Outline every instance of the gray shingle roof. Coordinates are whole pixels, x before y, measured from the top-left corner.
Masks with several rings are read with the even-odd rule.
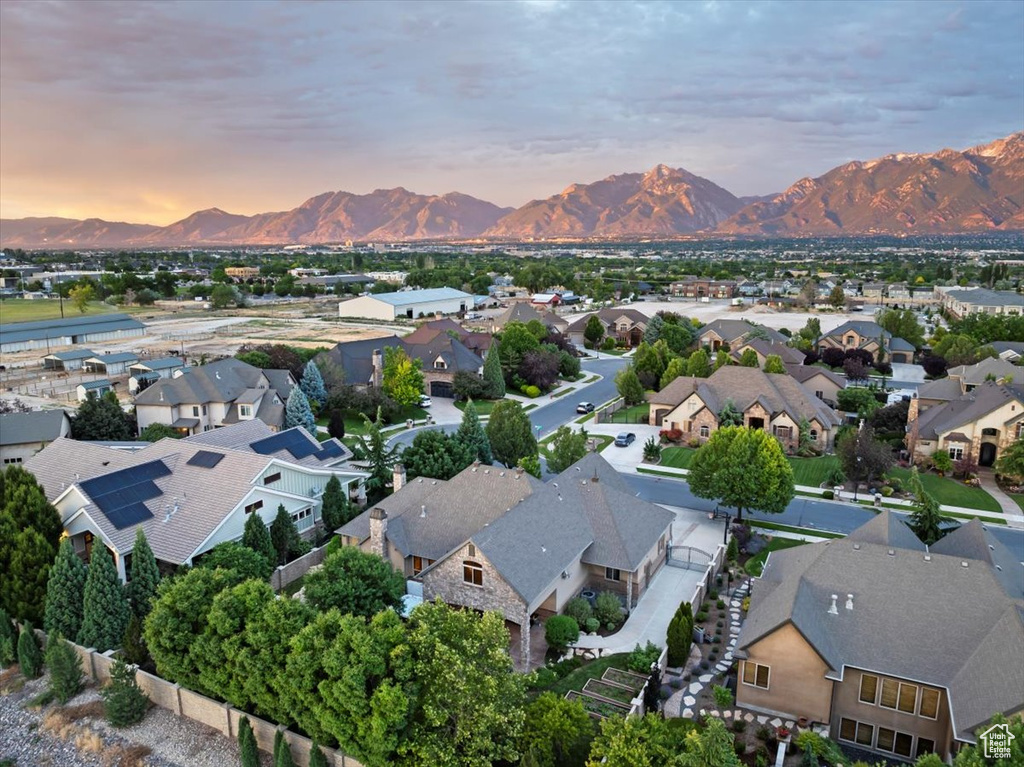
[[[964,393],[960,382],[950,378],[943,378],[924,383],[918,388],[917,395],[919,399],[926,400],[943,400],[948,401],[960,398]]]
[[[185,367],[182,359],[177,357],[166,357],[141,361],[130,367],[144,368],[147,370],[154,371],[181,367]]]
[[[1012,306],[1024,308],[1024,296],[1018,294],[1011,291],[996,291],[983,288],[976,288],[969,290],[953,290],[947,291],[947,295],[960,302],[978,306]]]
[[[565,319],[550,311],[540,311],[526,302],[515,302],[492,322],[495,328],[502,328],[512,321],[527,323],[532,320],[538,320],[547,326],[562,327],[567,327],[568,323]]]
[[[919,417],[919,435],[925,439],[936,439],[941,435],[971,423],[1013,400],[1024,406],[1024,397],[1019,387],[989,382],[978,386],[972,391],[954,400],[932,406]]]
[[[975,385],[985,382],[987,377],[991,376],[999,380],[1008,379],[1019,382],[1024,382],[1024,370],[1008,361],[998,357],[996,358],[987,358],[972,365],[963,365],[951,368],[946,372],[949,377],[962,379],[966,384]]]
[[[925,552],[927,548],[918,538],[902,519],[884,508],[878,515],[848,535],[847,540]]]
[[[846,378],[835,373],[829,369],[815,365],[791,364],[786,364],[785,367],[788,373],[794,378],[801,383],[805,383],[816,376],[821,375],[829,380],[840,388],[845,388],[847,382]]]
[[[61,409],[21,412],[0,415],[0,445],[7,446],[40,442],[51,442],[61,437],[63,426],[68,417],[65,411]]]
[[[993,568],[995,576],[1009,596],[1015,599],[1024,600],[1024,565],[978,518],[974,518],[947,535],[930,547],[931,552],[986,562]]]
[[[134,362],[138,361],[138,357],[135,353],[129,352],[122,352],[89,357],[89,362],[96,362],[104,364],[108,364],[128,362]]]
[[[791,621],[832,670],[827,676],[837,678],[847,666],[948,688],[957,736],[970,738],[970,731],[996,712],[1017,711],[1024,703],[1024,628],[1016,602],[1006,594],[986,562],[865,542],[849,538],[773,552],[752,591],[752,606],[736,644],[740,658],[749,646]],[[832,593],[837,595],[838,616],[828,613]],[[845,609],[847,594],[852,594],[853,609]]]
[[[728,319],[717,319],[702,327],[697,333],[697,337],[701,338],[712,331],[732,346],[736,341],[745,337],[756,330],[763,332],[768,340],[783,344],[789,341],[786,337],[774,329],[763,326],[756,325],[746,320]]]
[[[392,335],[378,338],[366,339],[336,344],[333,348],[323,354],[330,362],[338,366],[343,370],[346,383],[357,385],[366,385],[370,380],[373,372],[372,359],[373,351],[377,349],[382,350],[389,347],[403,347],[402,340],[396,335]]]

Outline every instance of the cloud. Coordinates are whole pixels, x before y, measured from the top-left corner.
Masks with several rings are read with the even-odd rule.
[[[1024,4],[999,2],[916,3],[606,2],[274,2],[136,3],[6,0],[0,7],[0,193],[1,211],[63,212],[166,222],[211,205],[245,213],[288,208],[321,191],[343,188],[358,192],[396,184],[424,192],[460,190],[507,206],[555,193],[569,183],[646,169],[660,162],[688,168],[739,194],[767,193],[853,157],[976,143],[1023,127]]]

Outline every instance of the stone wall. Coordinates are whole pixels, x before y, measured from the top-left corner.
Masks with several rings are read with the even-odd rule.
[[[523,626],[527,621],[526,606],[522,600],[478,549],[470,556],[467,544],[423,575],[423,596],[425,601],[432,601],[438,596],[447,603],[485,611],[491,610],[499,612],[508,620]],[[463,560],[469,560],[479,563],[483,569],[483,586],[478,586],[465,582],[463,576]]]

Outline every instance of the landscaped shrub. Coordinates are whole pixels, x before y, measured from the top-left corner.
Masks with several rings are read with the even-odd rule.
[[[700,664],[700,665],[703,670],[707,670],[710,666],[710,663],[706,660],[702,660]]]
[[[834,492],[831,490],[825,490],[822,494],[822,498],[826,500],[833,500],[835,496]]]
[[[605,628],[609,633],[613,632],[618,628],[616,623],[609,622],[605,624]]]
[[[554,672],[560,680],[572,672],[580,668],[583,664],[582,658],[577,657],[573,657],[568,659],[548,664],[547,668]]]
[[[260,763],[258,746],[251,726],[247,717],[243,716],[239,722],[238,742],[240,754],[241,767],[260,767]]]
[[[579,640],[579,626],[572,617],[564,615],[556,615],[548,619],[545,623],[545,638],[549,647],[560,652],[564,651],[568,646]]]
[[[709,593],[708,595],[709,599],[713,600],[717,600],[719,595],[718,591],[714,589],[712,589]],[[720,580],[720,575],[719,578]]]
[[[742,600],[741,606],[743,611],[749,611],[751,598],[748,596]]]
[[[601,349],[605,351],[609,351],[614,349],[616,345],[615,339],[611,336],[607,336],[601,344]]]
[[[118,659],[112,665],[110,683],[99,692],[104,700],[107,721],[115,727],[129,726],[141,720],[145,714],[149,704],[149,700],[138,686],[135,677],[135,668]]]
[[[716,625],[718,629],[719,628],[720,629],[724,627],[724,622],[720,620],[719,620]]]
[[[737,540],[734,536],[729,539],[726,555],[729,562],[736,562],[739,554],[739,549]]]
[[[600,621],[596,618],[592,617],[585,620],[585,630],[589,633],[595,633],[600,630]]]
[[[14,662],[16,655],[17,634],[15,625],[8,614],[4,609],[0,608],[0,668],[5,668]]]
[[[720,610],[724,609],[725,608],[725,604],[724,600],[720,599],[716,602],[716,607]]]
[[[648,641],[645,647],[641,647],[638,643],[628,657],[627,665],[630,670],[642,673],[649,673],[651,669],[651,665],[657,661],[661,653],[661,648]]]
[[[707,620],[708,616],[707,612],[702,611],[697,613],[695,619],[697,623],[703,623]]]
[[[594,612],[594,617],[598,618],[603,624],[611,624],[609,631],[614,630],[623,620],[621,604],[617,595],[611,592],[602,592],[597,597],[595,601]]]
[[[737,733],[741,733],[745,731],[747,725],[746,721],[740,718],[736,718],[733,722],[732,727],[733,731]]]
[[[527,679],[527,685],[528,689],[545,689],[555,683],[559,677],[554,670],[547,667],[541,667],[531,674]]]
[[[43,660],[42,655],[33,630],[30,624],[23,624],[18,640],[17,647],[19,665],[22,675],[31,679],[40,676]]]
[[[525,393],[527,397],[534,398],[539,397],[541,392],[540,388],[534,385],[528,385],[525,389]]]
[[[66,703],[82,689],[83,677],[81,659],[68,642],[58,633],[53,633],[48,639],[45,655],[45,660],[49,673],[50,690],[57,701],[62,704]]]
[[[893,488],[889,486],[884,486],[880,488],[880,492],[882,496],[887,498],[892,496],[894,492]]]
[[[689,602],[682,602],[670,622],[667,630],[668,664],[674,667],[680,667],[684,666],[689,656],[692,643],[693,623],[692,608]]]
[[[843,753],[835,742],[826,737],[821,736],[811,730],[802,730],[795,738],[795,746],[804,753],[811,752],[817,764],[817,759],[822,759],[830,765],[845,763],[845,758]]]
[[[565,615],[573,618],[581,629],[587,625],[587,621],[592,618],[593,612],[591,606],[587,600],[579,597],[570,600],[566,605],[564,611]]]

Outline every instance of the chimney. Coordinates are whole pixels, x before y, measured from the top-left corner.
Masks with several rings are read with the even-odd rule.
[[[832,615],[838,615],[837,603],[838,595],[832,593],[831,598],[831,604],[827,612]]]
[[[386,560],[388,559],[387,526],[387,513],[379,507],[376,507],[371,510],[369,517],[370,535],[369,539],[370,543],[370,552],[375,554]]]
[[[383,354],[381,349],[373,349],[371,357],[372,370],[370,383],[372,387],[378,388],[382,386],[383,372]]]
[[[853,594],[847,594],[847,599],[845,605],[845,609],[851,611],[853,610]]]
[[[393,492],[397,492],[407,484],[406,471],[404,465],[400,464],[396,464],[393,468]]]

